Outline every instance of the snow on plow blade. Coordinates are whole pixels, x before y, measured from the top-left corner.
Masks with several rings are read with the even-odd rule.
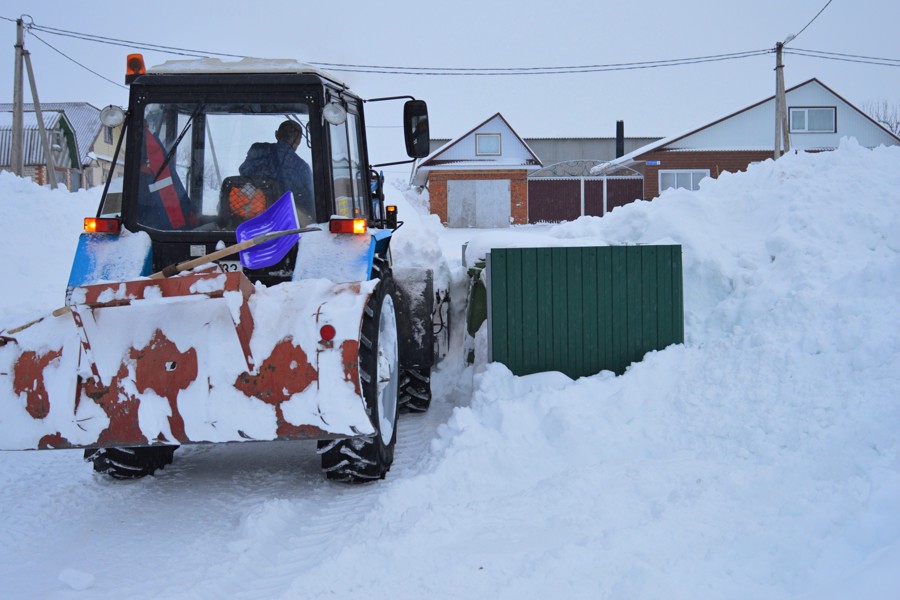
[[[0,449],[111,447],[237,441],[365,436],[375,433],[361,394],[358,373],[359,336],[363,310],[376,282],[333,283],[321,278],[256,289],[242,274],[209,271],[162,279],[92,285],[74,289],[70,314],[43,321],[13,336],[0,350]],[[333,339],[321,339],[324,325],[334,327]]]

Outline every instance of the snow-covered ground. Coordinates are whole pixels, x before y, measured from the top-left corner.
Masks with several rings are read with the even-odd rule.
[[[429,413],[402,418],[395,465],[385,481],[356,487],[329,484],[321,476],[312,443],[228,444],[182,448],[164,472],[139,481],[115,482],[94,475],[76,451],[0,452],[0,597],[11,598],[558,598],[894,599],[900,596],[900,160],[900,148],[866,150],[849,140],[833,153],[792,155],[703,183],[699,192],[669,191],[657,200],[621,207],[609,215],[556,226],[518,227],[502,232],[450,231],[418,212],[419,199],[401,200],[395,259],[434,266],[453,287],[458,312],[465,287],[460,245],[467,241],[470,260],[494,244],[594,244],[672,241],[683,245],[686,343],[650,354],[618,378],[607,372],[573,381],[557,372],[516,377],[500,364],[463,365],[460,314],[456,313],[452,351],[434,377],[435,401]],[[94,213],[99,190],[72,194],[44,189],[0,173],[0,207],[8,218],[0,242],[0,327],[13,326],[60,305],[82,217]]]

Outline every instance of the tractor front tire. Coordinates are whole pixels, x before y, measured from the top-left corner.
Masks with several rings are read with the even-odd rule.
[[[154,474],[158,470],[172,463],[174,452],[177,446],[152,446],[148,447],[102,448],[85,449],[84,460],[92,463],[94,471],[108,475],[115,479],[132,479],[139,478]]]
[[[395,308],[396,294],[388,266],[381,265],[379,282],[365,306],[362,323],[359,350],[359,379],[367,410],[376,428],[374,436],[366,438],[354,438],[318,441],[318,452],[321,456],[322,468],[329,480],[357,483],[383,479],[392,465],[397,434],[396,429],[399,410],[399,365],[397,322]]]

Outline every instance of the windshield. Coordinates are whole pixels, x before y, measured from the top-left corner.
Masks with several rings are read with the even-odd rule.
[[[301,225],[316,221],[308,104],[300,102],[271,104],[251,103],[227,104],[158,103],[145,105],[141,153],[141,170],[136,218],[140,225],[159,230],[186,230],[233,231],[238,224],[261,213],[285,193],[293,194]]]

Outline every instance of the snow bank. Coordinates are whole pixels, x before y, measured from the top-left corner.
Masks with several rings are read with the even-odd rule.
[[[846,141],[836,152],[792,155],[703,183],[699,192],[669,191],[656,200],[618,208],[603,219],[588,218],[557,226],[519,227],[504,233],[503,244],[591,244],[677,242],[684,248],[686,344],[651,353],[618,378],[607,372],[573,381],[558,372],[515,377],[499,363],[464,369],[459,361],[448,361],[435,375],[435,407],[406,428],[446,413],[429,448],[411,459],[401,439],[397,464],[384,482],[353,489],[321,483],[314,460],[297,483],[295,449],[248,451],[227,444],[199,450],[155,479],[116,487],[79,475],[86,467],[74,458],[71,467],[55,453],[37,453],[31,468],[12,458],[3,463],[2,505],[9,516],[0,533],[15,543],[0,551],[0,575],[8,574],[19,597],[58,595],[89,585],[93,597],[219,597],[223,591],[237,597],[347,597],[361,593],[371,598],[726,598],[893,599],[900,588],[900,402],[900,201],[900,148],[868,150]],[[398,198],[403,225],[395,238],[394,259],[433,267],[459,288],[464,276],[457,240],[471,232],[450,231],[417,210],[418,197]],[[17,309],[18,297],[54,306],[43,285],[61,296],[70,254],[60,249],[62,276],[29,249],[17,287],[4,287],[0,318]],[[0,175],[4,201],[17,189],[25,220],[36,221],[46,211],[61,213],[71,200]],[[97,567],[95,558],[110,548],[136,562],[155,560],[155,576],[142,580]],[[23,232],[11,232],[0,247],[8,258],[33,247]],[[56,221],[41,243],[50,246],[77,229]],[[472,254],[499,241],[482,235],[469,240]],[[140,523],[131,523],[131,506],[142,506]],[[37,571],[62,574],[56,585]],[[193,550],[170,556],[173,545]]]
[[[898,337],[900,148],[865,150],[850,140],[833,153],[793,155],[753,166],[748,172],[705,181],[698,192],[668,191],[660,199],[619,208],[605,218],[587,218],[541,231],[508,232],[496,245],[531,245],[542,236],[545,244],[680,243],[684,249],[687,344],[650,354],[619,378],[606,373],[573,381],[556,372],[515,378],[502,364],[481,365],[470,406],[456,409],[417,476],[389,483],[376,519],[360,535],[366,541],[390,531],[389,539],[373,548],[371,541],[346,547],[318,574],[328,583],[311,591],[349,592],[367,580],[375,590],[390,589],[393,571],[366,568],[341,579],[340,565],[361,564],[374,553],[387,564],[403,563],[407,588],[436,597],[482,597],[737,598],[852,597],[891,598],[900,586],[896,560],[900,539],[900,459],[897,433],[900,422],[900,341]]]
[[[27,179],[20,178],[8,172],[0,172],[0,213],[6,216],[6,225],[0,238],[3,259],[0,263],[0,279],[3,283],[0,295],[0,324],[26,322],[64,304],[66,285],[80,234],[83,230],[83,218],[96,215],[101,188],[70,193],[63,186],[54,191],[47,187],[39,187]]]

